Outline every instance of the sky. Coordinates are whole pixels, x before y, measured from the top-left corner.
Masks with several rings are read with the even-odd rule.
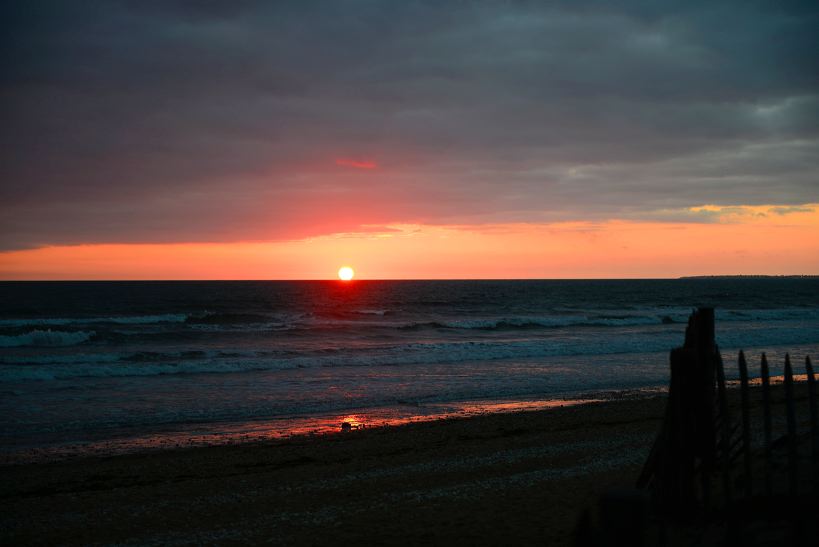
[[[819,274],[819,32],[819,6],[814,2],[617,2],[235,1],[231,2],[155,1],[45,2],[4,2],[0,8],[0,120],[0,279],[330,279],[343,263],[355,267],[358,278],[487,278],[658,277],[729,274]]]

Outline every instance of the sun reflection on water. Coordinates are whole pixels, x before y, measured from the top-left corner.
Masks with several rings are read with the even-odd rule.
[[[490,401],[468,402],[432,403],[420,405],[402,405],[370,409],[364,411],[316,416],[289,416],[266,420],[213,424],[213,428],[204,428],[201,424],[196,431],[160,431],[140,436],[77,444],[71,446],[22,452],[16,455],[7,455],[8,461],[35,461],[39,458],[83,454],[108,455],[143,450],[152,450],[183,447],[243,444],[250,442],[267,442],[301,436],[340,434],[376,428],[455,418],[462,418],[487,414],[537,410],[597,402],[602,399],[580,398],[581,399]]]

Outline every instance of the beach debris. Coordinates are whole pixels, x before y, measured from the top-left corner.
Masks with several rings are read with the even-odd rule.
[[[349,432],[353,430],[360,430],[366,428],[366,424],[358,422],[353,422],[344,420],[341,424],[341,432]]]

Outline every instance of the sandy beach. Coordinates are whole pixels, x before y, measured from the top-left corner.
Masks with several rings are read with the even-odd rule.
[[[168,544],[268,542],[291,545],[386,544],[568,544],[578,514],[607,489],[632,486],[657,430],[665,402],[661,396],[639,400],[612,401],[531,412],[498,414],[241,445],[167,450],[108,457],[73,458],[65,461],[8,466],[2,469],[2,541],[7,544]]]
[[[657,433],[667,404],[665,395],[629,397],[532,411],[500,413],[218,446],[152,450],[116,455],[75,456],[0,467],[0,541],[4,544],[162,545],[271,543],[279,545],[571,545],[579,515],[588,508],[594,514],[603,494],[632,490]],[[674,545],[687,545],[692,537],[708,538],[705,544],[719,545],[725,531],[719,526],[689,530],[676,528]],[[772,412],[775,437],[784,433],[785,418],[781,377],[772,378]],[[760,424],[761,389],[751,387],[752,421]],[[729,410],[735,417],[739,410],[739,389],[729,389]],[[807,404],[805,383],[796,384],[796,401],[801,409]],[[806,427],[807,414],[800,409],[800,427]],[[758,449],[761,431],[752,431]],[[774,484],[777,491],[784,487],[784,478]]]

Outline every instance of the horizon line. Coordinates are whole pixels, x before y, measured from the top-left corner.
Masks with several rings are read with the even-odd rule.
[[[401,282],[424,281],[641,281],[664,280],[707,279],[745,278],[819,278],[819,274],[707,274],[703,275],[688,275],[668,277],[596,277],[510,278],[357,278],[346,281],[335,278],[282,278],[230,279],[226,278],[210,279],[175,278],[171,279],[63,279],[0,279],[0,283],[63,283],[140,282],[334,282],[346,284],[358,282],[373,282],[394,281]]]

